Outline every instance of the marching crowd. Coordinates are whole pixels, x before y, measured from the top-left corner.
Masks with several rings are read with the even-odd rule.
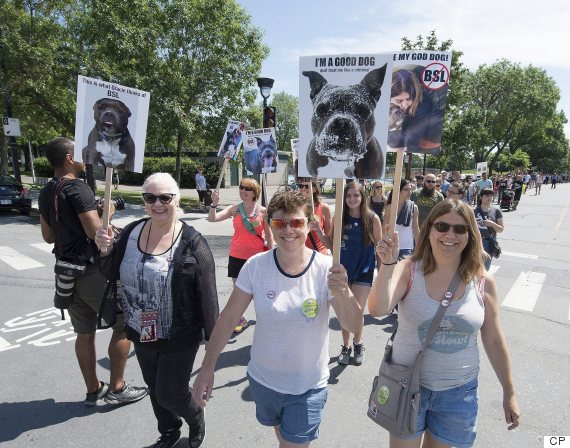
[[[298,191],[276,192],[266,208],[259,205],[260,186],[254,179],[242,178],[239,188],[241,203],[218,211],[220,192],[214,192],[207,220],[214,222],[232,218],[234,231],[229,251],[228,274],[235,286],[225,307],[219,312],[214,259],[205,237],[179,218],[180,191],[173,177],[163,172],[148,176],[141,189],[147,216],[128,225],[118,233],[102,227],[91,189],[78,179],[86,167],[73,159],[73,141],[61,137],[46,144],[45,154],[54,169],[54,177],[39,195],[41,231],[46,242],[54,243],[56,259],[76,268],[56,272],[56,294],[61,308],[67,308],[76,336],[76,354],[86,387],[85,405],[95,405],[100,399],[112,404],[132,403],[149,395],[160,436],[152,447],[165,448],[178,445],[184,420],[189,426],[188,446],[201,447],[206,433],[205,409],[214,387],[216,363],[232,333],[243,328],[247,307],[254,303],[256,322],[247,374],[259,424],[273,427],[279,447],[306,447],[317,438],[328,392],[329,320],[331,306],[343,330],[338,363],[360,365],[364,360],[363,316],[366,306],[374,317],[397,311],[399,326],[393,340],[393,361],[406,366],[417,356],[434,313],[444,301],[447,309],[436,336],[425,352],[421,370],[421,400],[417,402],[417,422],[410,436],[390,432],[391,448],[419,447],[423,440],[423,447],[472,447],[476,434],[479,359],[478,335],[502,387],[504,416],[509,430],[518,427],[520,413],[512,378],[508,350],[498,317],[498,299],[495,281],[485,273],[496,250],[496,234],[504,230],[502,214],[492,203],[501,190],[514,190],[513,210],[530,183],[518,175],[503,187],[500,178],[496,188],[484,172],[481,181],[454,173],[429,174],[401,182],[395,229],[388,229],[391,195],[385,195],[382,182],[373,183],[370,195],[359,181],[348,182],[343,192],[342,228],[335,229],[330,208],[323,202],[314,179],[298,178]],[[114,328],[109,350],[111,377],[109,383],[99,380],[95,366],[95,329]],[[136,387],[125,383],[122,374],[132,344],[147,387]],[[192,388],[188,385],[201,339],[206,339],[206,353]],[[334,264],[330,256],[334,232],[341,232],[340,263]],[[70,300],[64,305],[60,300],[71,290]]]

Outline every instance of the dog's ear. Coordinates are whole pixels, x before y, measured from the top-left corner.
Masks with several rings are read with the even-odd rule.
[[[259,148],[259,145],[263,143],[263,140],[258,137],[255,137],[257,141],[257,145]]]
[[[313,100],[316,96],[328,82],[323,76],[316,72],[312,71],[303,71],[302,74],[309,78],[310,85],[311,89],[310,98]]]
[[[381,90],[384,80],[386,72],[387,64],[368,73],[362,80],[360,84],[364,86],[370,93],[376,102],[378,102],[380,98],[381,94]]]
[[[273,139],[273,135],[270,135],[270,137],[269,141],[275,143],[275,140]]]

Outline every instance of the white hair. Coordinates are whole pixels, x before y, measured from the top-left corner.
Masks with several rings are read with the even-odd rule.
[[[168,193],[175,194],[174,200],[177,206],[179,213],[181,212],[179,206],[181,197],[180,196],[180,190],[175,180],[170,173],[164,173],[158,172],[160,173],[154,173],[147,177],[142,186],[144,192],[148,192],[148,186],[151,184],[155,184],[159,185],[165,189],[162,193]]]

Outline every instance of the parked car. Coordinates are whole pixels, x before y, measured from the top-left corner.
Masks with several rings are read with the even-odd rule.
[[[13,177],[3,173],[0,177],[0,209],[9,210],[17,209],[21,213],[26,215],[30,213],[31,209],[31,197],[28,189],[26,188]]]

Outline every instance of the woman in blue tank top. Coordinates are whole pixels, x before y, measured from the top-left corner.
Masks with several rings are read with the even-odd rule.
[[[380,218],[369,209],[367,196],[364,188],[358,181],[351,181],[344,188],[344,203],[340,261],[347,271],[349,285],[363,312],[366,306],[366,301],[372,284],[375,266],[375,243],[382,238],[382,228]],[[352,350],[350,346],[350,333],[342,328],[343,341],[341,352],[338,358],[338,363],[345,366],[349,363]],[[360,330],[354,334],[353,344],[354,352],[354,363],[358,365],[362,364],[364,357],[364,347],[362,341],[362,325]]]

